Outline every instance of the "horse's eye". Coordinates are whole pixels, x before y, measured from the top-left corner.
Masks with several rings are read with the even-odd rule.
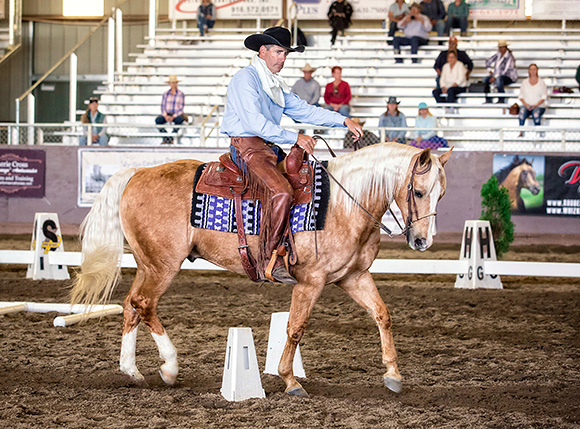
[[[414,193],[417,198],[421,198],[423,197],[423,193],[419,191],[415,191],[415,193]]]

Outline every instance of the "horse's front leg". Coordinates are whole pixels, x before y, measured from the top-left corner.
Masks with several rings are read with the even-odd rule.
[[[293,361],[297,347],[303,335],[309,319],[313,306],[320,295],[324,287],[323,283],[318,286],[314,286],[313,284],[301,282],[294,286],[293,291],[287,329],[287,339],[278,368],[279,374],[286,384],[285,392],[292,395],[299,396],[308,396],[307,392],[296,379],[293,372]]]
[[[346,292],[360,305],[369,311],[377,324],[380,334],[382,349],[382,356],[383,364],[387,367],[387,371],[383,377],[386,387],[396,393],[400,393],[402,389],[402,377],[398,371],[397,358],[391,327],[392,323],[390,314],[384,302],[378,292],[375,284],[370,273],[366,272],[354,274],[349,277],[338,282],[338,285]]]

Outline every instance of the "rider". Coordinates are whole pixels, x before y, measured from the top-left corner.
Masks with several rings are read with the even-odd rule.
[[[268,280],[291,284],[297,281],[287,272],[282,259],[276,253],[282,242],[293,197],[292,187],[277,168],[278,159],[274,144],[291,145],[296,144],[304,149],[307,153],[312,154],[316,142],[312,137],[286,130],[280,127],[281,116],[285,114],[296,121],[320,126],[345,127],[352,131],[356,140],[362,136],[362,127],[351,120],[337,113],[310,105],[294,94],[278,74],[283,68],[287,55],[291,52],[304,52],[304,46],[291,48],[291,35],[288,29],[281,27],[272,27],[259,34],[250,35],[243,41],[246,47],[259,53],[253,57],[250,65],[237,72],[232,79],[227,90],[227,101],[221,131],[231,138],[230,153],[235,163],[246,171],[252,184],[262,186],[266,192],[263,202],[258,269]],[[271,274],[266,274],[266,266],[273,266]]]

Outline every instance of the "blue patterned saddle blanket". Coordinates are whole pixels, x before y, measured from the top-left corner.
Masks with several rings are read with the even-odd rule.
[[[193,185],[192,208],[190,221],[193,228],[198,228],[233,233],[237,233],[237,228],[234,199],[225,198],[196,192],[197,184],[207,164],[203,164],[196,172]],[[313,182],[313,199],[309,202],[292,206],[290,215],[291,229],[293,233],[305,231],[323,230],[329,201],[330,188],[328,176],[321,166],[310,161],[314,173]],[[242,206],[245,234],[250,235],[258,235],[260,230],[261,204],[259,200],[242,200]]]

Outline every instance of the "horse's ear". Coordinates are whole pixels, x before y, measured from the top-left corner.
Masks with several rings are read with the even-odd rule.
[[[419,165],[424,165],[430,162],[431,152],[430,148],[426,148],[421,152],[419,160]]]
[[[454,146],[453,145],[450,149],[450,150],[439,156],[439,159],[442,166],[443,166],[447,163],[450,158],[451,153],[454,148]]]

